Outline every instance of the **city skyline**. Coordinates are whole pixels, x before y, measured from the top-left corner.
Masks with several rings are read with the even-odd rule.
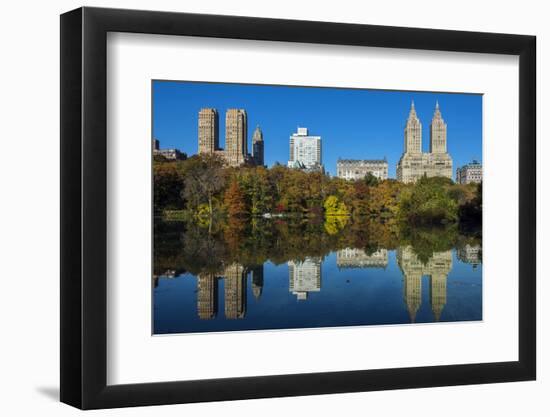
[[[323,164],[330,175],[335,175],[337,158],[354,159],[378,159],[387,158],[390,178],[396,178],[396,166],[403,151],[403,130],[409,113],[410,103],[414,100],[419,119],[431,120],[435,103],[438,102],[449,128],[448,137],[448,150],[457,166],[465,165],[473,159],[482,160],[482,113],[482,95],[444,93],[322,88],[162,81],[153,81],[153,137],[160,140],[162,148],[178,148],[190,156],[197,153],[197,115],[200,109],[206,107],[216,108],[220,115],[230,108],[242,108],[246,110],[249,126],[261,126],[265,149],[265,164],[270,168],[276,161],[285,166],[289,157],[288,138],[299,127],[307,127],[312,134],[323,136]],[[429,123],[422,123],[422,137],[429,137]],[[251,128],[247,135],[247,147],[251,149],[253,132]],[[221,116],[219,131],[224,133],[226,126]],[[429,144],[424,141],[421,151],[428,151]],[[224,148],[224,137],[220,135],[219,147]]]

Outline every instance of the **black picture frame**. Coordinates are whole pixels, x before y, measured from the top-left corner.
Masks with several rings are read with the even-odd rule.
[[[532,380],[536,378],[536,65],[536,38],[532,36],[288,20],[83,7],[61,15],[61,309],[61,401],[82,409],[90,409],[335,393]],[[107,172],[106,49],[108,32],[122,32],[328,44],[514,55],[519,56],[519,294],[519,361],[504,362],[265,376],[107,386]]]

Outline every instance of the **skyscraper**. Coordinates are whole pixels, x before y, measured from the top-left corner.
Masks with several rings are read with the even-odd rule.
[[[241,165],[246,161],[247,155],[247,116],[245,110],[241,109],[228,109],[226,113],[226,126],[225,149],[225,158],[228,165],[233,166],[237,166]]]
[[[264,147],[263,134],[259,126],[257,126],[253,134],[252,143],[252,156],[255,165],[260,166],[264,166]]]
[[[411,107],[404,131],[404,138],[405,142],[404,147],[404,152],[408,154],[418,154],[422,153],[422,126],[420,121],[416,113],[414,102],[412,102]]]
[[[441,113],[439,108],[439,104],[436,100],[436,105],[434,115],[432,121],[430,125],[430,153],[437,154],[445,154],[447,151],[447,125],[442,118]]]
[[[198,130],[198,154],[213,154],[219,147],[219,120],[217,110],[213,108],[203,108],[199,111]]]
[[[397,165],[396,175],[398,180],[406,183],[415,182],[420,178],[424,176],[429,177],[442,176],[440,177],[452,178],[452,160],[450,156],[447,152],[447,125],[443,119],[437,101],[430,129],[430,150],[427,154],[422,152],[422,127],[413,102],[409,114],[404,131],[404,151]]]
[[[289,149],[289,156],[288,167],[293,168],[300,168],[310,170],[322,170],[322,151],[321,136],[309,136],[307,128],[298,127],[297,132],[290,136]]]

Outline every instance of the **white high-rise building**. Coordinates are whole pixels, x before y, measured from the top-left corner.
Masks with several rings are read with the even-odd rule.
[[[322,145],[320,136],[309,136],[307,128],[298,127],[297,132],[290,136],[290,155],[288,163],[288,167],[293,168],[298,168],[310,170],[322,170]]]

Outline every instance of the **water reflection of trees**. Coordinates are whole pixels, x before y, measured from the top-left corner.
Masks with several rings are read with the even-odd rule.
[[[444,252],[456,248],[458,253],[463,253],[465,258],[472,260],[477,255],[478,259],[469,263],[481,263],[481,250],[474,250],[481,247],[481,237],[479,233],[461,233],[456,225],[443,228],[400,228],[394,225],[349,219],[331,222],[329,228],[324,218],[302,219],[260,219],[256,218],[250,221],[237,220],[225,223],[202,225],[192,222],[168,222],[156,221],[154,227],[154,275],[160,275],[168,271],[189,272],[195,275],[202,273],[218,273],[229,265],[237,263],[247,268],[263,264],[268,261],[277,265],[291,261],[303,261],[308,258],[323,258],[330,253],[346,249],[356,249],[368,256],[374,254],[382,249],[392,250],[402,247],[409,247],[421,263],[427,264],[434,253]]]
[[[239,319],[245,317],[247,304],[247,282],[249,277],[253,296],[258,301],[262,294],[264,282],[264,263],[269,261],[277,265],[287,263],[289,275],[289,290],[299,301],[307,300],[309,294],[321,291],[323,258],[335,251],[337,268],[386,268],[388,264],[388,252],[395,249],[397,264],[403,275],[403,301],[412,323],[422,303],[422,277],[428,276],[429,301],[435,322],[439,320],[447,302],[447,278],[453,263],[451,250],[455,248],[458,260],[478,266],[481,262],[481,235],[477,233],[462,234],[457,227],[403,229],[392,225],[347,219],[331,221],[329,227],[323,218],[307,220],[255,219],[250,222],[239,220],[227,223],[200,225],[196,223],[174,222],[155,222],[154,261],[154,276],[172,277],[187,271],[197,277],[197,312],[200,319],[212,319],[218,315],[218,282],[224,280],[224,315],[226,319]]]

